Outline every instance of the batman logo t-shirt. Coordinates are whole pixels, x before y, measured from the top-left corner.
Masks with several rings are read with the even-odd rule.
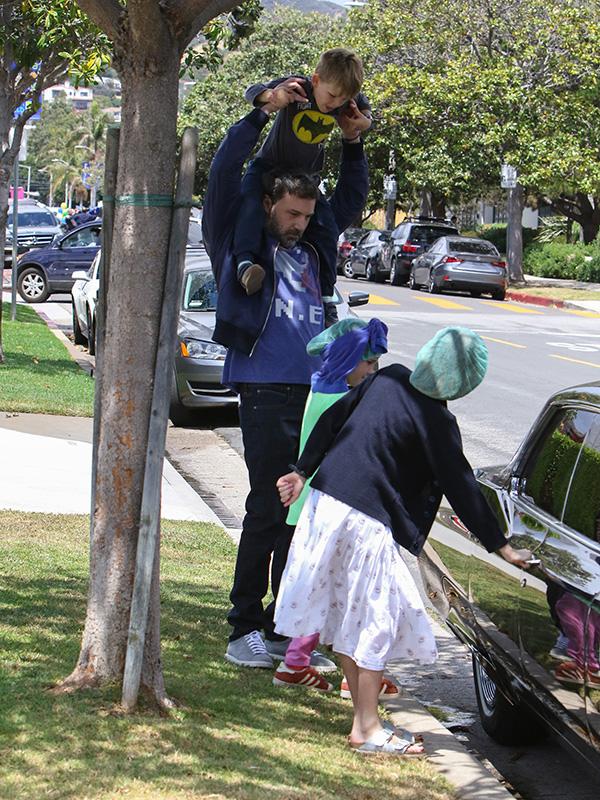
[[[245,94],[246,99],[252,103],[264,91],[275,87],[290,77],[298,78],[304,81],[303,87],[307,96],[306,103],[294,102],[277,112],[271,129],[265,141],[257,154],[265,163],[266,168],[277,168],[303,171],[311,175],[320,173],[323,167],[324,153],[324,143],[336,126],[336,118],[345,108],[347,103],[327,114],[319,110],[315,100],[311,80],[302,76],[288,76],[271,81],[266,84],[259,84],[249,87]],[[360,93],[354,98],[360,111],[371,109],[366,96]]]

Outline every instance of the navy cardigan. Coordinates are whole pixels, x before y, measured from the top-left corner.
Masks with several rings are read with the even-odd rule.
[[[227,347],[232,347],[246,354],[250,354],[266,323],[274,290],[274,270],[267,270],[263,290],[249,297],[237,279],[232,250],[235,222],[240,203],[242,170],[245,162],[252,152],[269,117],[265,112],[255,109],[232,126],[221,143],[211,165],[204,205],[202,222],[204,242],[217,281],[218,295],[216,321],[213,340]],[[362,211],[368,192],[368,168],[362,143],[344,143],[337,187],[328,201],[340,233],[350,225]],[[274,247],[258,255],[262,264],[273,263]]]
[[[409,382],[411,371],[398,363],[382,369],[345,395],[321,416],[306,444],[296,467],[308,476],[320,469],[311,482],[313,487],[380,521],[390,528],[396,541],[412,553],[417,555],[422,549],[444,494],[463,523],[481,542],[489,552],[500,549],[507,541],[474,477],[472,469],[463,453],[459,429],[455,418],[442,401],[432,399],[415,390]]]

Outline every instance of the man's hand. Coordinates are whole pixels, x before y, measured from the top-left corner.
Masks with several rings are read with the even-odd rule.
[[[276,484],[282,504],[287,508],[297,500],[305,484],[305,479],[296,472],[291,472],[279,478]]]
[[[497,551],[507,562],[523,569],[529,569],[532,565],[530,562],[532,555],[531,551],[527,549],[523,549],[515,550],[511,545],[507,543]]]
[[[353,140],[359,137],[362,132],[368,130],[372,124],[372,120],[370,116],[361,112],[358,108],[355,100],[350,100],[348,105],[344,111],[340,113],[337,119],[338,124],[342,131],[343,138],[347,140]]]
[[[307,98],[306,93],[303,87],[305,81],[300,78],[289,78],[274,88],[266,90],[257,97],[257,100],[262,103],[261,108],[268,113],[276,111],[286,107],[293,102],[307,103]]]

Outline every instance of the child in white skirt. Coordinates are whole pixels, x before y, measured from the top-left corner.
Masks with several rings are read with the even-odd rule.
[[[464,455],[456,422],[444,402],[465,395],[481,382],[487,367],[487,348],[479,336],[468,329],[450,328],[442,330],[419,352],[414,373],[399,365],[388,366],[343,397],[320,418],[294,471],[280,478],[277,484],[283,504],[288,507],[299,496],[307,477],[319,468],[298,522],[280,587],[275,614],[277,633],[294,637],[318,631],[322,642],[333,645],[347,678],[354,707],[353,723],[348,742],[359,753],[378,753],[406,757],[423,757],[423,745],[384,725],[378,717],[378,698],[385,663],[393,659],[409,659],[418,663],[432,663],[438,657],[432,630],[414,581],[402,557],[400,544],[416,555],[423,547],[443,493],[472,533],[491,551],[497,551],[508,561],[523,567],[530,553],[512,550],[478,487]]]

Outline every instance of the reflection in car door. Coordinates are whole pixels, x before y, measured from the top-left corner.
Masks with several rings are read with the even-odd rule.
[[[88,270],[100,244],[99,234],[101,227],[85,229],[77,229],[69,236],[62,240],[61,245],[56,251],[56,255],[49,269],[49,279],[55,285],[70,289],[72,284],[71,274],[77,270]]]
[[[596,746],[600,747],[600,730],[597,722],[600,691],[600,667],[597,660],[600,635],[598,599],[600,586],[600,416],[591,410],[566,407],[556,410],[523,471],[515,504],[516,523],[528,507],[529,533],[535,555],[540,561],[522,581],[519,606],[519,631],[523,670],[531,689],[546,702],[562,706],[564,722],[579,736],[596,738]],[[544,583],[539,591],[539,579]]]

